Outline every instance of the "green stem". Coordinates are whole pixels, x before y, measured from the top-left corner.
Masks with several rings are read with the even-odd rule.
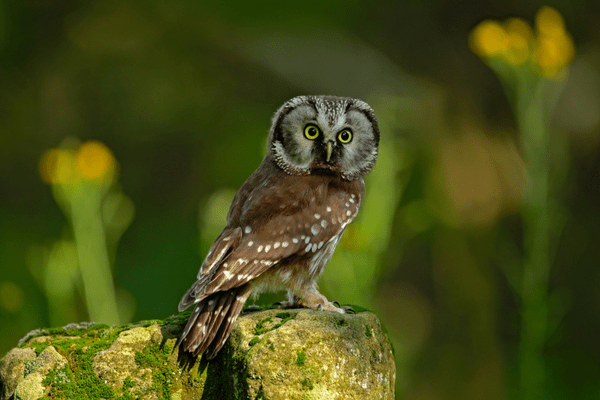
[[[78,258],[90,320],[115,325],[120,323],[112,275],[110,267],[104,227],[100,211],[100,207],[104,192],[100,188],[89,185],[84,191],[79,187],[79,192],[73,195],[71,207],[71,219],[77,248]]]
[[[534,88],[521,87],[517,92],[517,112],[522,144],[528,168],[528,180],[525,192],[522,212],[524,236],[524,251],[525,255],[522,288],[521,292],[522,300],[521,338],[519,349],[519,361],[521,386],[521,394],[524,399],[540,399],[544,397],[545,373],[543,353],[547,338],[548,320],[548,293],[550,266],[549,254],[550,240],[550,225],[548,205],[549,187],[548,166],[548,138],[544,108],[544,80],[538,80]]]

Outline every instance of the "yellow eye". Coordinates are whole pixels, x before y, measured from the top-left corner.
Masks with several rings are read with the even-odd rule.
[[[344,144],[351,142],[352,138],[352,133],[350,129],[344,129],[339,133],[338,138],[339,141]]]
[[[320,132],[318,127],[317,126],[312,124],[307,124],[304,130],[305,137],[310,140],[314,140],[318,137]]]

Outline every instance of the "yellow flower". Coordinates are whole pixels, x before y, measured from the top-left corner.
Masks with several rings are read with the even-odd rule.
[[[89,141],[82,144],[79,148],[76,155],[78,169],[80,174],[84,179],[93,180],[98,180],[106,177],[114,171],[115,161],[113,154],[107,146],[98,141]]]
[[[537,31],[542,35],[546,35],[550,36],[561,35],[565,33],[565,28],[564,21],[562,17],[558,11],[548,6],[542,6],[536,15],[535,19],[536,27]]]
[[[475,27],[471,33],[469,39],[469,44],[472,51],[481,57],[488,57],[503,54],[508,49],[508,38],[505,30],[498,22],[490,20],[485,20]]]
[[[71,182],[75,179],[75,155],[72,150],[58,149],[51,149],[44,152],[40,158],[39,171],[43,181],[50,184],[65,184]]]
[[[542,74],[549,77],[553,77],[558,76],[571,61],[575,54],[575,48],[570,35],[566,32],[564,22],[562,16],[554,9],[545,5],[538,12],[536,16],[536,28],[538,32],[538,37],[534,53],[534,60],[541,70]]]
[[[504,25],[508,41],[508,48],[504,56],[508,63],[515,65],[520,65],[529,59],[530,51],[530,45],[533,41],[534,37],[533,31],[529,24],[522,19],[518,18],[510,18]]]

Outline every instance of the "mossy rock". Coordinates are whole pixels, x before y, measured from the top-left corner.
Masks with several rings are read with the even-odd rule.
[[[175,343],[189,314],[181,314],[165,320],[146,321],[138,324],[116,327],[94,324],[72,324],[62,328],[36,330],[25,338],[0,361],[0,400],[49,398],[80,399],[326,399],[394,399],[395,368],[390,344],[374,314],[367,312],[345,315],[301,309],[285,310],[272,310],[244,313],[236,322],[230,339],[216,358],[208,362],[180,355]]]

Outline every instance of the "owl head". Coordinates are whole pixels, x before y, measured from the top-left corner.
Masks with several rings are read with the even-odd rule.
[[[371,107],[363,101],[351,98],[328,96],[299,96],[288,101],[277,111],[273,119],[268,141],[268,156],[271,156],[279,167],[289,174],[297,175],[324,174],[338,175],[347,180],[354,180],[367,173],[372,169],[377,158],[380,132],[377,119]]]

